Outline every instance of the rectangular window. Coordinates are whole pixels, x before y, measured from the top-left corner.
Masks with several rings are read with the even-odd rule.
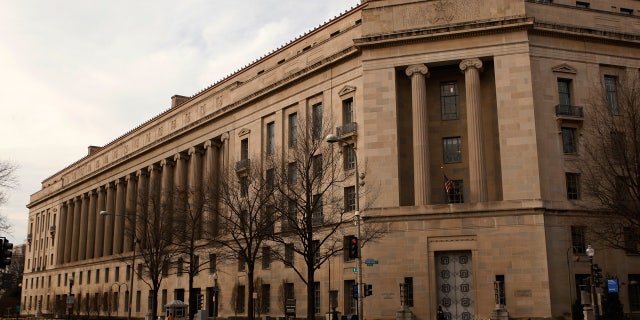
[[[319,180],[322,176],[323,170],[323,159],[321,154],[313,157],[312,162],[313,160],[313,168],[312,166],[313,173],[313,177]]]
[[[566,173],[566,185],[567,199],[572,200],[579,200],[580,198],[579,178],[579,174],[577,173]]]
[[[176,270],[177,276],[181,276],[183,274],[184,270],[184,262],[183,258],[178,258],[176,267],[177,271]]]
[[[608,106],[611,113],[615,115],[619,114],[617,96],[617,77],[609,75],[605,75],[604,78],[606,94]]]
[[[457,82],[453,81],[454,82],[445,82],[441,83],[441,100],[442,120],[453,120],[458,119],[458,93]]]
[[[194,255],[193,260],[193,270],[195,275],[199,274],[200,268],[200,259],[199,255]]]
[[[562,127],[561,132],[562,133],[563,151],[566,154],[574,154],[577,152],[576,143],[576,128],[564,127]]]
[[[585,236],[586,232],[586,226],[571,226],[571,237],[573,252],[576,254],[585,254],[586,246],[586,240]]]
[[[294,283],[285,283],[284,286],[284,293],[285,299],[295,299]]]
[[[354,117],[353,102],[353,98],[349,98],[342,101],[342,109],[343,123],[344,125],[349,124],[355,122]]]
[[[405,300],[406,306],[412,307],[414,306],[413,281],[413,277],[405,277],[404,280],[404,288]]]
[[[443,159],[444,163],[458,163],[462,161],[461,142],[461,137],[447,137],[443,139]]]
[[[241,160],[247,160],[248,158],[248,150],[249,146],[248,142],[248,138],[246,138],[241,140],[241,147],[240,151],[241,151],[240,157],[241,155]]]
[[[262,284],[261,289],[261,302],[261,306],[262,314],[269,314],[270,312],[271,301],[270,296],[271,292],[270,291],[270,285],[268,284]]]
[[[314,292],[315,310],[315,314],[318,315],[320,314],[321,300],[320,282],[314,282]]]
[[[323,223],[323,205],[322,194],[317,194],[312,197],[313,212],[312,215],[312,223],[315,225],[319,225]]]
[[[453,187],[451,191],[447,195],[447,199],[448,203],[464,203],[463,190],[464,192],[464,185],[463,180],[452,180],[453,182]]]
[[[628,292],[630,308],[630,311],[640,311],[640,274],[628,274]]]
[[[296,228],[297,220],[297,204],[295,200],[294,199],[290,199],[288,203],[288,207],[287,214],[286,216],[283,216],[283,220],[281,223],[281,227],[282,231],[288,231],[293,229]]]
[[[317,103],[312,106],[312,127],[313,137],[316,139],[321,139],[323,138],[322,133],[323,135],[323,107],[322,103]]]
[[[262,269],[270,269],[271,263],[271,248],[266,246],[264,247],[262,247]]]
[[[577,1],[576,2],[576,7],[581,8],[582,8],[586,9],[590,7],[590,3],[589,2]]]
[[[137,279],[142,279],[142,276],[143,266],[140,262],[137,266]]]
[[[243,285],[238,285],[237,289],[236,304],[236,312],[239,313],[244,313],[245,309],[245,286]]]
[[[110,272],[109,268],[105,268],[104,281],[105,283],[109,283],[109,276]]]
[[[138,290],[136,293],[136,303],[135,310],[136,312],[140,312],[141,302],[141,291]]]
[[[161,310],[164,314],[166,310],[167,298],[167,290],[165,289],[164,288],[161,292],[161,302],[162,302],[161,306]]]
[[[571,80],[569,79],[563,79],[561,78],[557,80],[558,89],[559,103],[559,104],[561,108],[565,108],[569,106],[571,106],[571,99],[570,88]]]
[[[288,184],[291,189],[296,185],[298,177],[297,167],[295,162],[291,162],[293,163],[288,163],[287,168],[287,180]]]
[[[213,274],[214,273],[216,272],[217,268],[217,258],[216,254],[212,253],[210,253],[209,256],[209,273]]]
[[[355,210],[356,199],[355,186],[344,187],[344,212],[356,211]]]
[[[630,15],[634,14],[633,13],[633,9],[627,8],[620,8],[620,13]]]
[[[356,163],[356,159],[355,148],[354,144],[349,144],[344,146],[343,147],[343,153],[344,169],[346,170],[350,170],[355,168]]]
[[[499,304],[504,305],[502,306],[506,305],[506,299],[505,280],[505,276],[503,275],[496,275],[495,278],[494,290],[496,291],[497,297]]]
[[[320,241],[318,240],[313,240],[313,242],[312,242],[314,253],[313,251],[314,259],[314,263],[318,263],[320,259],[320,249],[321,251],[320,245]]]
[[[237,262],[237,271],[240,272],[244,272],[246,268],[245,269],[246,263],[246,261],[242,255],[238,255]]]
[[[273,122],[268,122],[266,128],[266,151],[267,155],[273,155],[275,152],[275,123]]]
[[[636,229],[629,227],[624,227],[623,230],[624,241],[625,253],[628,254],[638,254],[638,245],[640,242],[640,236]]]
[[[241,196],[246,197],[248,196],[249,188],[249,180],[247,176],[241,176],[240,178],[239,176],[240,192]]]
[[[285,246],[285,261],[284,263],[286,267],[292,267],[294,262],[294,244],[292,243],[287,243]]]
[[[161,273],[163,277],[168,277],[169,273],[169,264],[167,263],[163,263],[161,270]]]
[[[118,267],[116,267],[115,270],[115,275],[114,275],[116,283],[117,281],[118,283],[120,279],[119,278],[120,274],[119,276],[119,272],[120,268]]]
[[[346,280],[345,279],[343,289],[344,287],[344,291],[343,298],[344,296],[343,304],[345,307],[345,313],[350,314],[355,314],[357,309],[357,300],[355,299],[353,290],[356,285],[355,281],[353,280]]]
[[[97,269],[96,272],[95,278],[95,282],[96,284],[99,283],[100,279],[100,269]]]
[[[127,265],[126,267],[125,280],[128,281],[130,280],[131,272],[131,266]]]
[[[82,283],[83,277],[83,273],[81,270],[79,274],[79,279],[78,284],[81,285]]]
[[[290,113],[288,117],[288,143],[289,147],[295,147],[297,143],[297,138],[298,118],[297,113]]]
[[[271,168],[269,168],[268,170],[267,168],[265,175],[265,179],[266,189],[270,191],[274,189],[275,187],[275,169]]]
[[[275,217],[276,213],[275,206],[271,205],[269,205],[262,211],[263,215],[261,219],[262,223],[262,228],[264,228],[265,233],[269,235],[273,235],[275,232]]]

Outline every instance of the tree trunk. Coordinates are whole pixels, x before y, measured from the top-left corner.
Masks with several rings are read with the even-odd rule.
[[[314,273],[314,269],[313,264],[307,264],[307,320],[315,320],[315,290],[314,286],[315,284]]]
[[[248,301],[247,306],[248,306],[247,310],[248,318],[251,320],[255,320],[254,305],[253,292],[255,292],[254,283],[254,270],[255,266],[253,263],[249,263],[247,267],[247,271],[248,293]]]

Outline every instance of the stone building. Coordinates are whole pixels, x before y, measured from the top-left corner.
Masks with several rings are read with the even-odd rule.
[[[201,184],[203,174],[231,168],[248,154],[263,154],[272,131],[277,148],[286,149],[293,120],[320,116],[334,122],[357,143],[357,158],[367,166],[367,183],[379,185],[378,197],[362,215],[368,223],[384,223],[389,231],[381,240],[363,246],[362,256],[379,262],[362,268],[364,282],[373,285],[373,295],[364,298],[364,319],[393,319],[400,308],[400,285],[406,288],[405,304],[417,319],[434,319],[439,304],[452,319],[490,318],[499,302],[511,318],[570,318],[572,302],[580,295],[575,288],[590,270],[584,251],[592,239],[584,237],[589,221],[580,210],[580,174],[572,164],[580,151],[563,149],[563,138],[579,144],[580,131],[589,113],[586,106],[595,84],[607,77],[638,74],[640,66],[640,2],[633,0],[370,0],[363,3],[192,96],[174,96],[168,109],[102,147],[90,147],[88,155],[44,180],[29,202],[29,233],[22,296],[23,314],[58,313],[74,279],[73,294],[80,299],[98,297],[118,300],[110,314],[123,316],[128,308],[130,267],[125,261],[132,253],[132,238],[125,233],[125,213],[134,210],[136,193],[152,184],[170,180]],[[338,255],[317,272],[317,316],[329,312],[329,295],[337,295],[337,310],[344,315],[355,313],[356,304],[350,293],[356,280],[355,261]],[[246,310],[231,308],[232,289],[249,300],[253,296],[245,291],[246,277],[233,261],[219,261],[216,267],[196,276],[196,285],[205,296],[211,318],[215,270],[220,294],[217,317],[246,316]],[[621,300],[627,313],[640,312],[640,258],[599,246],[595,258],[607,274],[619,278]],[[269,269],[257,271],[270,290],[263,302],[271,306],[259,314],[278,318],[284,315],[278,299],[283,286],[298,302],[298,317],[306,313],[304,285],[290,269],[275,262]],[[188,299],[186,277],[173,275],[163,281],[160,303]],[[149,287],[136,277],[133,282],[132,316],[140,318],[147,314]],[[100,217],[99,211],[115,212],[116,216]],[[501,288],[496,301],[494,285]]]

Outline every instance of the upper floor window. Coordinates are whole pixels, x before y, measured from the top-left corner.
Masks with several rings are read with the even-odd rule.
[[[349,98],[342,101],[342,108],[343,124],[347,124],[355,122],[354,116],[353,103],[353,98]]]
[[[273,155],[275,152],[275,123],[273,122],[268,122],[266,128],[266,153],[269,155]]]
[[[579,174],[577,173],[568,173],[570,172],[566,173],[566,187],[567,199],[572,200],[576,200],[580,199],[579,178]]]
[[[343,153],[344,169],[348,170],[356,168],[355,167],[356,163],[356,157],[354,144],[350,144],[343,146]]]
[[[355,210],[356,198],[355,186],[344,187],[344,212],[354,211]]]
[[[462,161],[461,142],[461,137],[448,137],[443,139],[443,159],[444,163],[457,163]]]
[[[609,109],[612,114],[619,114],[617,96],[617,77],[609,75],[605,75],[604,78],[605,87],[608,106]]]
[[[312,129],[313,137],[316,139],[322,139],[323,129],[322,130],[323,124],[323,107],[322,103],[317,103],[312,106]]]
[[[241,160],[245,160],[248,159],[248,155],[249,143],[248,138],[246,138],[241,140],[241,155],[240,153]]]
[[[563,153],[568,154],[574,154],[577,152],[576,137],[576,128],[564,127],[562,127],[561,131],[562,135],[563,149]]]
[[[293,243],[289,243],[285,244],[285,250],[284,263],[286,267],[290,267],[293,266],[294,260],[294,247]]]
[[[180,276],[183,274],[184,270],[184,262],[183,258],[178,258],[177,263],[177,275]]]
[[[441,83],[441,100],[442,120],[454,120],[459,118],[458,110],[458,93],[457,82],[445,82]]]
[[[463,180],[448,180],[445,184],[445,191],[447,195],[447,203],[464,203],[463,188],[464,187]]]
[[[313,157],[312,161],[313,161],[312,173],[315,178],[319,178],[322,176],[323,170],[323,159],[321,154]]]
[[[296,146],[297,142],[297,138],[298,118],[297,113],[290,113],[288,117],[288,143],[289,147],[293,147]]]
[[[580,1],[576,1],[576,7],[581,8],[585,8],[585,9],[590,7],[590,3],[588,2]]]
[[[586,228],[583,226],[571,226],[571,237],[573,252],[577,254],[584,254],[586,249],[586,238],[585,236],[586,232]]]
[[[571,80],[569,79],[558,79],[557,82],[558,89],[559,103],[560,106],[570,106],[571,104],[571,97],[570,90]]]

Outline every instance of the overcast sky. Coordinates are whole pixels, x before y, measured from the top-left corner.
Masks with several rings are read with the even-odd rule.
[[[24,0],[0,0],[0,160],[10,161],[20,166],[17,175],[20,185],[9,193],[9,202],[0,209],[0,213],[8,217],[14,229],[8,238],[15,243],[24,243],[27,234],[28,204],[30,195],[40,190],[42,181],[87,154],[87,147],[93,145],[102,146],[170,107],[170,97],[175,94],[190,96],[273,50],[359,4],[359,0],[324,0],[318,1],[296,0],[206,0],[100,1],[73,0],[47,1]]]

